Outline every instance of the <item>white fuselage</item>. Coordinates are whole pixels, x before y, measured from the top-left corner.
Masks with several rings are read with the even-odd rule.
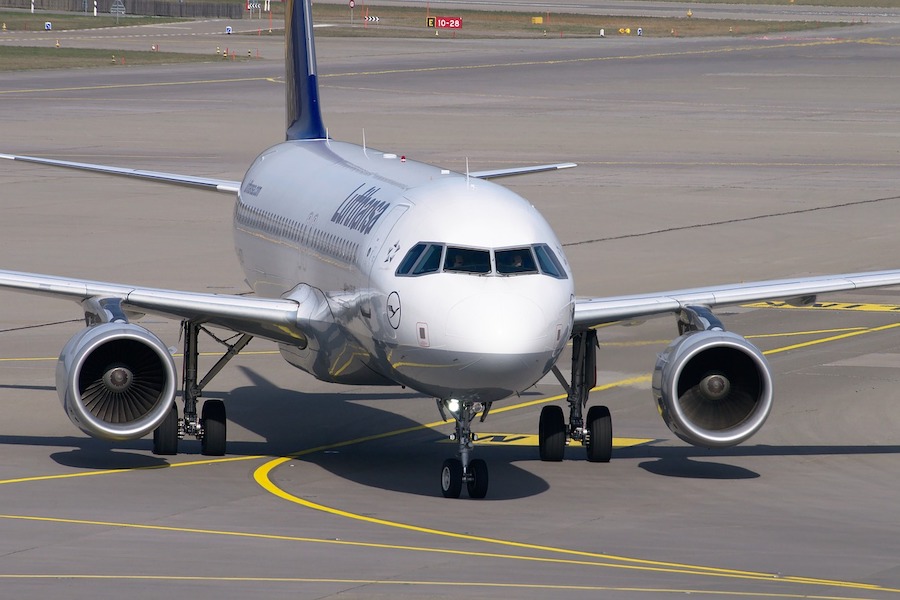
[[[284,142],[260,154],[242,181],[235,211],[235,245],[248,282],[260,296],[293,298],[322,304],[323,317],[309,338],[296,345],[281,345],[286,360],[324,380],[344,383],[401,384],[442,399],[495,401],[530,387],[553,367],[571,332],[574,306],[574,284],[559,241],[538,211],[521,197],[496,184],[351,144],[322,140]]]

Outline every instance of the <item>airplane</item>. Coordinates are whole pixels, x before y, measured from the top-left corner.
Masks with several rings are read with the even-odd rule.
[[[179,439],[197,437],[204,455],[219,456],[226,453],[226,413],[222,400],[199,401],[206,384],[255,336],[276,342],[284,360],[323,381],[346,384],[406,386],[432,398],[444,420],[454,419],[457,456],[444,461],[439,474],[442,496],[458,499],[464,485],[470,498],[485,498],[489,480],[486,461],[473,457],[473,419],[485,420],[493,403],[526,390],[552,371],[567,391],[568,419],[560,405],[544,406],[539,419],[539,457],[545,461],[562,461],[569,440],[581,441],[591,462],[609,462],[612,449],[612,420],[607,407],[586,405],[596,381],[598,325],[670,314],[676,317],[679,335],[659,356],[653,371],[652,392],[663,421],[682,441],[702,447],[729,447],[747,440],[764,425],[773,404],[772,372],[763,354],[743,337],[727,330],[711,309],[719,306],[778,299],[798,305],[811,304],[818,294],[900,284],[900,270],[785,279],[614,297],[576,298],[574,277],[558,237],[533,205],[491,179],[573,167],[572,162],[460,173],[328,137],[320,109],[310,0],[286,0],[285,9],[287,138],[258,155],[241,182],[0,153],[1,159],[84,170],[210,190],[236,196],[233,221],[235,250],[254,296],[202,293],[141,287],[13,271],[0,271],[0,288],[76,301],[85,315],[85,327],[64,345],[56,369],[56,388],[68,418],[87,435],[115,442],[152,435],[155,455],[177,455]],[[178,373],[172,353],[156,335],[134,322],[147,313],[180,319],[184,338],[182,410],[178,411]],[[198,336],[209,326],[231,330],[240,336],[202,379],[198,372]],[[568,343],[573,344],[569,378],[565,377],[556,363]]]

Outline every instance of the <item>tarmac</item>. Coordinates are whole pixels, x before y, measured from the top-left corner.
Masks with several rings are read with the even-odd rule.
[[[321,383],[284,363],[270,344],[257,339],[212,382],[203,395],[226,400],[230,448],[224,459],[203,458],[197,441],[185,441],[177,458],[154,457],[149,439],[117,444],[89,439],[66,419],[54,390],[56,355],[82,326],[80,308],[67,302],[0,292],[0,596],[11,598],[411,598],[665,598],[690,594],[713,598],[891,598],[900,595],[900,341],[900,288],[824,297],[818,309],[741,306],[717,312],[725,324],[765,350],[775,375],[776,408],[759,434],[736,449],[710,450],[688,447],[667,430],[654,408],[648,384],[655,357],[678,333],[671,317],[600,330],[600,384],[590,401],[610,406],[618,446],[609,464],[592,464],[574,443],[562,463],[541,463],[535,443],[540,406],[560,401],[561,387],[551,378],[496,407],[483,425],[477,455],[490,464],[491,486],[485,501],[442,499],[438,479],[441,462],[455,451],[431,399],[400,388],[353,388]],[[813,274],[900,268],[896,225],[900,218],[900,26],[873,23],[812,33],[719,39],[637,38],[509,40],[322,38],[317,45],[323,113],[330,135],[461,171],[572,160],[579,168],[506,180],[546,216],[564,243],[580,295],[601,296]],[[0,79],[0,151],[239,180],[257,153],[283,139],[285,89],[278,40],[256,59],[167,66],[5,73]],[[3,161],[0,165],[0,264],[3,268],[194,291],[246,292],[232,246],[232,200],[218,194]],[[173,347],[180,347],[178,322],[148,317],[141,322]],[[236,38],[212,33],[177,42],[215,48]],[[206,337],[201,349],[214,354],[221,347]]]

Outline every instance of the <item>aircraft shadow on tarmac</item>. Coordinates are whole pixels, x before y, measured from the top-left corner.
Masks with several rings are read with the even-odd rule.
[[[717,479],[726,480],[751,479],[761,477],[758,473],[742,467],[723,463],[700,461],[693,461],[686,457],[665,457],[655,461],[640,462],[639,467],[653,474],[671,477],[694,479]]]
[[[225,398],[230,421],[268,440],[263,453],[285,455],[309,448],[326,446],[324,450],[302,455],[298,460],[315,465],[349,481],[370,487],[430,497],[441,495],[439,481],[440,467],[444,459],[455,456],[456,444],[446,442],[452,421],[447,423],[446,433],[428,429],[415,429],[421,424],[394,411],[373,407],[371,402],[400,400],[410,404],[418,403],[432,409],[435,401],[414,392],[404,392],[397,388],[385,388],[377,393],[352,391],[344,393],[308,394],[292,389],[284,389],[245,367],[239,367],[254,385],[233,390]],[[537,449],[525,447],[478,447],[474,454],[488,462],[492,484],[487,499],[496,500],[533,496],[547,490],[549,486],[545,480],[513,464],[537,458]],[[327,446],[380,434],[411,429],[409,432],[328,449]],[[241,448],[229,443],[229,453],[240,452]],[[435,421],[439,415],[434,408]]]
[[[425,403],[432,409],[434,400],[396,388],[385,388],[372,394],[372,387],[363,392],[305,393],[301,390],[282,388],[248,368],[239,367],[253,384],[228,391],[205,389],[203,399],[220,398],[226,403],[230,428],[243,428],[260,437],[262,441],[228,440],[227,451],[230,456],[283,456],[300,453],[296,461],[318,466],[342,478],[365,486],[431,497],[440,496],[439,473],[443,459],[456,455],[456,444],[446,443],[446,434],[429,429],[417,429],[421,424],[393,411],[371,407],[372,402],[400,400],[409,403]],[[167,458],[148,454],[153,445],[150,438],[120,442],[110,442],[79,435],[63,436],[0,435],[0,444],[41,446],[67,449],[52,454],[51,459],[63,466],[81,469],[107,470],[164,467],[171,463]],[[545,480],[511,463],[538,459],[536,447],[478,447],[475,455],[488,461],[493,484],[487,499],[498,500],[533,496],[550,488]],[[200,442],[191,438],[179,442],[180,461],[192,455],[200,457]],[[370,436],[409,429],[413,431],[329,449],[333,445]],[[320,447],[319,451],[303,454],[304,449]],[[41,388],[53,393],[53,387]]]
[[[834,456],[900,454],[900,445],[855,445],[849,446],[827,445],[818,446],[810,445],[785,446],[759,445],[748,445],[719,449],[708,449],[689,446],[681,447],[664,447],[649,444],[614,450],[612,460],[623,459],[653,459],[640,462],[638,466],[648,472],[661,476],[700,479],[748,479],[760,477],[758,473],[740,466],[709,460],[717,458],[761,457],[814,456]]]
[[[231,423],[254,433],[263,441],[228,441],[228,454],[238,456],[286,456],[312,447],[324,449],[299,456],[297,461],[318,466],[342,478],[364,486],[431,497],[440,495],[438,476],[442,460],[455,455],[455,444],[447,442],[446,433],[428,429],[414,429],[421,424],[394,412],[370,406],[373,401],[432,402],[418,394],[387,387],[384,392],[309,393],[282,388],[247,367],[240,367],[253,384],[226,392],[209,390],[203,397],[224,399]],[[746,445],[721,450],[649,444],[615,449],[612,460],[642,460],[637,466],[652,474],[669,477],[730,480],[755,478],[761,475],[746,468],[715,460],[742,457],[760,457],[900,454],[900,445],[812,445],[792,446]],[[166,467],[168,459],[147,454],[152,444],[150,438],[114,443],[82,436],[50,436],[0,435],[0,444],[45,446],[68,449],[50,455],[59,465],[85,469],[122,469]],[[526,446],[478,446],[475,455],[488,461],[492,483],[487,500],[501,500],[534,496],[549,489],[549,484],[542,478],[516,465],[539,461],[537,448]],[[190,439],[181,442],[179,450],[183,455],[200,455],[200,442]],[[405,429],[413,431],[337,447],[342,442]],[[567,448],[567,460],[586,461],[579,447]],[[603,477],[603,465],[591,465],[592,476]]]

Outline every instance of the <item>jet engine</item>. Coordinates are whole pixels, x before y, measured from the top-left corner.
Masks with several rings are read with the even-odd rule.
[[[745,441],[760,429],[771,410],[773,397],[771,371],[765,358],[758,349],[741,336],[731,332],[716,330],[690,331],[676,339],[658,356],[653,377],[653,391],[660,413],[669,429],[681,439],[693,445],[712,448],[733,446]]]
[[[63,406],[71,421],[88,435],[105,440],[118,441],[143,437],[159,426],[170,411],[176,392],[177,372],[171,353],[158,338],[144,328],[132,324],[115,322],[91,326],[71,338],[60,355],[56,372],[56,387]]]

